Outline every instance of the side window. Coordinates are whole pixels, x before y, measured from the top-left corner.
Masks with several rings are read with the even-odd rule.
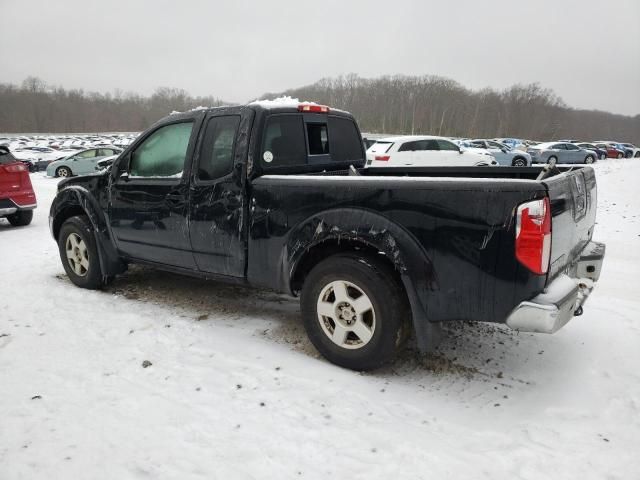
[[[443,151],[459,151],[459,147],[452,142],[445,140],[438,139],[436,140],[439,146],[439,149]]]
[[[572,144],[565,144],[566,149],[569,150],[579,150],[579,149],[576,145]]]
[[[273,115],[268,118],[264,136],[261,159],[265,166],[277,166],[304,165],[307,163],[306,152],[306,144],[304,132],[304,128],[302,116],[298,114],[279,114]]]
[[[552,145],[551,149],[566,150],[566,148],[564,144],[554,144],[556,145]]]
[[[327,130],[327,124],[319,123],[306,123],[309,151],[309,155],[324,155],[329,154],[329,142]]]
[[[233,163],[235,140],[240,120],[240,116],[235,115],[233,116],[223,116],[210,118],[207,124],[200,156],[198,162],[198,178],[201,180],[210,180],[219,178],[231,172],[233,167]]]
[[[168,125],[160,128],[151,134],[132,154],[130,166],[130,172],[132,176],[149,177],[176,177],[181,176],[184,166],[187,149],[193,125],[193,121]]]
[[[401,145],[398,150],[398,152],[400,152],[413,151],[418,150],[418,142],[416,141],[412,141],[410,142],[406,142]]]
[[[425,150],[432,151],[436,151],[440,150],[440,147],[438,141],[434,139],[430,139],[425,141],[424,151]]]
[[[329,140],[330,146],[331,157],[333,161],[343,162],[347,161],[364,160],[364,155],[359,134],[355,124],[352,120],[345,118],[329,116],[328,121],[330,136]]]
[[[77,154],[76,156],[75,154],[75,158],[79,159],[94,158],[96,155],[96,150],[89,150]]]
[[[98,152],[98,157],[115,155],[114,154],[114,151],[110,149],[99,149]]]

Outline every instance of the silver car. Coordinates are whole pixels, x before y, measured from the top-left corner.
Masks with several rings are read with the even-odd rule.
[[[54,177],[68,177],[76,175],[81,175],[91,173],[95,173],[97,162],[103,158],[118,154],[122,152],[121,148],[111,147],[93,148],[80,151],[72,154],[62,159],[50,163],[46,169],[46,175]]]
[[[480,139],[476,139],[472,140],[466,140],[465,144],[472,148],[483,149],[490,153],[498,162],[502,166],[531,166],[531,156],[525,151],[517,149],[513,149],[505,144],[502,144],[494,140]]]
[[[546,164],[553,160],[560,164],[564,164],[581,163],[590,164],[596,161],[597,155],[595,151],[581,148],[574,144],[566,142],[546,142],[529,148],[527,152],[531,155],[533,163],[541,163]]]

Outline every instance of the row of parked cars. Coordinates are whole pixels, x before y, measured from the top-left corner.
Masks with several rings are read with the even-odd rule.
[[[575,140],[564,140],[544,143],[515,139],[459,139],[435,136],[412,136],[387,137],[376,139],[364,138],[367,149],[367,166],[373,167],[422,166],[509,166],[522,167],[553,162],[561,164],[573,164],[578,163],[589,164],[608,158],[625,158],[640,157],[640,149],[632,144],[609,141],[583,142]]]
[[[138,136],[135,132],[128,134],[110,134],[75,136],[36,136],[0,137],[0,146],[6,147],[16,159],[20,160],[28,167],[31,172],[46,170],[48,175],[55,176],[66,176],[82,174],[94,171],[97,162],[106,157],[118,154]]]

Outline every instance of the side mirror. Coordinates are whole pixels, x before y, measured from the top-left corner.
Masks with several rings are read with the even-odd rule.
[[[128,178],[129,174],[130,160],[130,153],[119,157],[115,159],[111,166],[111,172],[114,173],[114,178],[121,178],[123,177]]]

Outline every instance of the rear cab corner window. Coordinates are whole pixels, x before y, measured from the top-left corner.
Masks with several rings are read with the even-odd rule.
[[[306,147],[304,127],[302,116],[298,114],[276,114],[268,117],[263,139],[261,159],[264,165],[270,167],[301,165],[306,163]]]
[[[131,155],[130,168],[130,176],[136,178],[180,178],[183,171],[188,147],[193,127],[193,120],[171,124],[160,127],[144,140]]]

